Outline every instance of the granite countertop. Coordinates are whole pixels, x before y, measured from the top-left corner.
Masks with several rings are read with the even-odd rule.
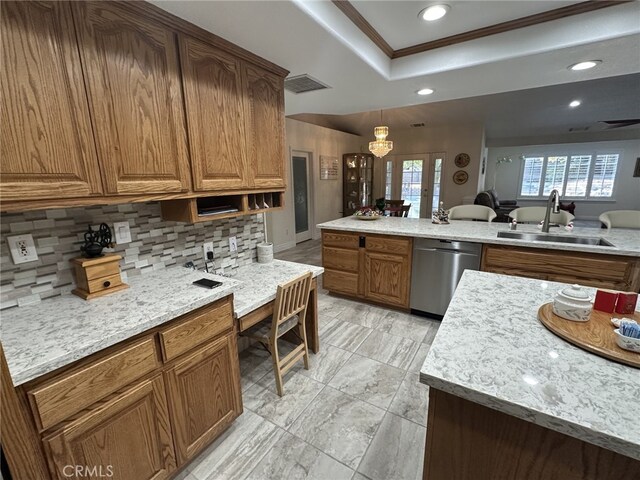
[[[231,294],[234,294],[234,315],[240,317],[274,299],[278,284],[288,281],[307,271],[312,271],[314,278],[325,270],[321,267],[277,260],[267,264],[254,263],[239,268],[233,277],[223,277],[180,267],[165,269],[129,279],[129,289],[113,294],[87,301],[70,294],[52,298],[39,303],[2,311],[1,341],[11,376],[16,386],[48,373]],[[208,289],[192,285],[194,281],[203,278],[209,278],[223,282],[220,287]]]
[[[351,217],[346,217],[341,219],[319,224],[317,228],[368,233],[464,241],[493,244],[560,250],[565,250],[629,256],[640,256],[640,230],[626,229],[613,229],[609,231],[595,228],[581,228],[577,227],[570,233],[561,228],[552,227],[549,234],[564,236],[599,237],[604,238],[613,244],[613,247],[583,245],[553,242],[529,241],[496,237],[499,231],[508,231],[508,224],[453,220],[449,225],[437,225],[432,223],[430,219],[418,219],[395,217],[384,217],[375,221],[364,221]],[[541,233],[536,225],[527,225],[519,224],[517,232]]]
[[[266,264],[255,263],[238,268],[232,279],[241,281],[241,284],[234,294],[234,314],[238,318],[275,299],[278,284],[285,283],[310,270],[314,278],[325,272],[322,267],[279,260],[274,260]]]
[[[52,298],[39,303],[7,310],[2,313],[2,324],[1,339],[10,373],[16,386],[87,356],[233,293],[240,283],[236,280],[178,267],[129,278],[129,289],[113,294],[87,301],[70,294]],[[220,287],[208,289],[192,285],[192,282],[204,277],[214,279],[224,283]]]
[[[546,329],[537,318],[538,306],[550,301],[565,284],[466,270],[460,282],[421,370],[420,377],[421,382],[454,395],[639,460],[640,456],[640,417],[637,413],[637,402],[640,389],[640,370],[605,359],[573,346]]]

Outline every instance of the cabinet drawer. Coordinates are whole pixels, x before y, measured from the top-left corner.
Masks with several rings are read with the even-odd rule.
[[[115,274],[104,277],[97,278],[88,281],[88,292],[94,293],[114,287],[122,284],[121,276],[119,272],[115,273]]]
[[[325,269],[323,276],[323,288],[333,292],[353,295],[357,295],[358,291],[358,287],[359,275],[356,273],[350,273],[328,269]]]
[[[384,253],[389,253],[401,255],[410,255],[412,247],[410,238],[393,238],[368,235],[366,239],[366,247],[367,251],[372,251]]]
[[[148,337],[108,355],[64,373],[36,387],[28,392],[34,415],[40,429],[44,430],[58,423],[144,375],[156,369],[160,364],[153,337]]]
[[[323,249],[323,267],[338,270],[354,272],[358,272],[358,251],[340,248],[328,247],[324,246]]]
[[[359,234],[348,233],[328,232],[323,232],[322,237],[322,241],[323,245],[328,246],[357,249],[359,248]]]
[[[198,345],[228,330],[233,328],[233,315],[231,302],[228,298],[217,302],[213,305],[205,307],[197,311],[186,315],[176,324],[160,331],[159,335],[164,360],[167,361],[177,357]]]

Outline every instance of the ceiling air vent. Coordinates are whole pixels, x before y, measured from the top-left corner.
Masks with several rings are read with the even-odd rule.
[[[421,123],[416,123],[410,124],[410,127],[414,128],[418,128],[426,126],[424,122]]]
[[[319,90],[330,88],[329,86],[306,74],[296,76],[287,78],[286,77],[284,84],[286,90],[296,94]]]

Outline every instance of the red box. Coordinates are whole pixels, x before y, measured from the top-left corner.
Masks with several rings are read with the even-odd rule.
[[[638,294],[633,292],[622,292],[618,294],[617,304],[616,302],[615,312],[621,314],[632,314],[634,313],[638,297]]]
[[[598,289],[596,293],[593,309],[609,313],[613,313],[616,307],[616,303],[618,300],[619,292],[608,290],[602,290]]]

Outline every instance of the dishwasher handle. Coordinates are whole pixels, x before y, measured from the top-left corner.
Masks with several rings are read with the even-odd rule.
[[[459,250],[440,248],[416,248],[415,251],[420,252],[420,251],[431,252],[439,252],[443,253],[463,255],[474,256],[478,256],[478,254],[476,253],[468,252],[463,250]]]

